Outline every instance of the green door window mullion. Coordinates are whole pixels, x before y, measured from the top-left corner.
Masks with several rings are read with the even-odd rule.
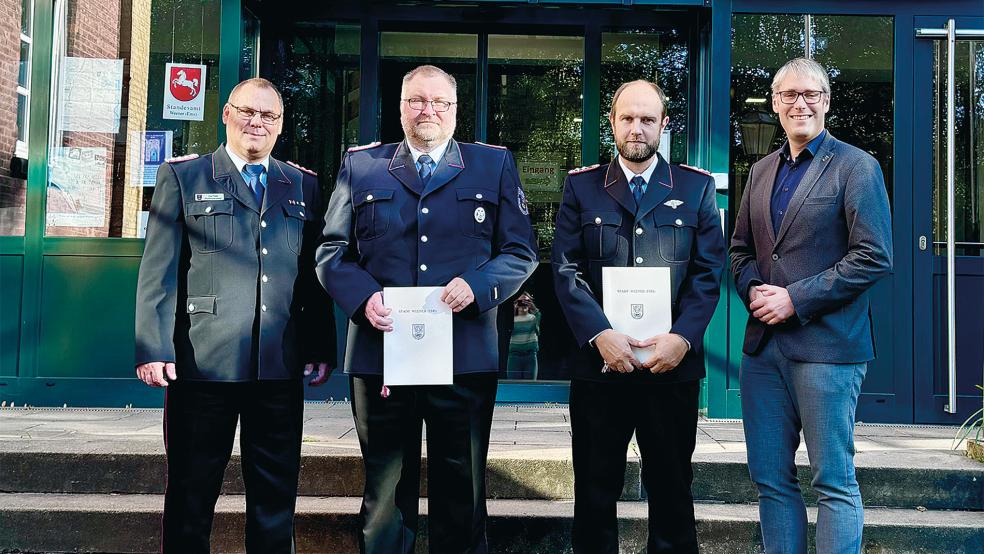
[[[40,322],[43,250],[46,195],[48,174],[49,124],[52,90],[53,44],[54,32],[53,17],[55,0],[37,0],[34,11],[33,46],[31,70],[32,93],[30,99],[30,124],[28,151],[28,173],[25,212],[25,224],[23,282],[21,304],[21,327],[18,377],[35,377],[38,373],[37,354],[40,343]]]
[[[487,139],[488,115],[489,111],[488,106],[488,45],[489,35],[486,31],[478,34],[478,52],[476,67],[476,112],[475,135],[474,140],[486,143]]]
[[[239,81],[240,58],[242,50],[242,7],[241,0],[221,0],[220,19],[219,83],[219,96],[220,106],[224,104],[232,90]],[[222,111],[220,108],[217,124],[217,135],[220,142],[225,142],[225,127],[222,123],[221,118]]]
[[[600,125],[601,109],[600,105],[601,91],[601,55],[602,41],[600,24],[591,23],[585,26],[584,53],[584,71],[582,99],[582,121],[581,125],[582,153],[581,166],[587,166],[598,162],[600,150]]]

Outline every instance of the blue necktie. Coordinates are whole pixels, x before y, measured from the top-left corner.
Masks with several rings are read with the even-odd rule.
[[[642,176],[634,176],[630,182],[630,188],[636,203],[637,207],[641,204],[641,200],[643,195],[645,191],[646,183]]]
[[[422,154],[418,159],[418,163],[419,167],[418,172],[422,183],[426,185],[431,177],[433,170],[432,166],[433,160],[428,154]]]
[[[261,176],[265,170],[263,164],[248,164],[244,166],[243,173],[244,179],[250,187],[253,192],[259,206],[263,205],[263,197],[265,188],[262,181]]]

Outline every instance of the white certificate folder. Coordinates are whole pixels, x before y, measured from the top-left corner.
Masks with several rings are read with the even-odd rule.
[[[449,306],[440,300],[443,287],[385,287],[383,291],[384,305],[392,310],[389,316],[393,321],[393,331],[383,333],[384,386],[410,385],[436,385],[453,383],[453,339],[452,312]]]
[[[653,336],[670,332],[672,324],[672,309],[670,269],[665,267],[603,267],[602,272],[602,283],[604,304],[603,310],[614,330],[638,340],[644,340]],[[638,360],[644,362],[651,356],[651,349],[634,349],[633,352]]]

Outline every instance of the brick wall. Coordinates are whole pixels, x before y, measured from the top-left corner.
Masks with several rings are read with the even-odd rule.
[[[22,235],[24,228],[24,205],[26,197],[25,181],[10,177],[11,160],[15,150],[17,131],[16,125],[17,103],[17,82],[19,66],[21,11],[21,0],[0,0],[0,121],[9,122],[0,126],[0,235]]]

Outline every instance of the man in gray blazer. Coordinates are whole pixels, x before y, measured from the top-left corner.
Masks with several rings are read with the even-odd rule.
[[[282,127],[283,104],[277,89],[266,79],[251,79],[236,85],[222,111],[228,141],[213,153],[171,160],[160,168],[151,207],[145,248],[139,271],[136,305],[136,375],[150,386],[165,387],[164,436],[167,460],[161,553],[208,553],[213,512],[239,423],[243,477],[246,487],[246,551],[261,553],[293,553],[293,524],[300,458],[303,402],[302,370],[308,375],[317,367],[318,375],[311,384],[324,383],[335,357],[335,334],[331,304],[314,273],[314,253],[321,232],[321,193],[314,174],[270,156]]]
[[[853,431],[856,406],[867,364],[874,356],[867,290],[892,268],[891,211],[881,170],[873,156],[836,139],[824,129],[824,117],[830,107],[831,91],[826,71],[815,61],[799,58],[786,63],[777,73],[772,84],[772,104],[788,137],[782,148],[752,165],[737,217],[729,254],[737,290],[749,311],[740,376],[743,417],[750,475],[758,490],[761,526],[766,552],[806,553],[807,514],[797,480],[794,457],[803,431],[814,476],[812,484],[819,494],[816,544],[818,552],[860,552],[864,513],[853,463]]]

